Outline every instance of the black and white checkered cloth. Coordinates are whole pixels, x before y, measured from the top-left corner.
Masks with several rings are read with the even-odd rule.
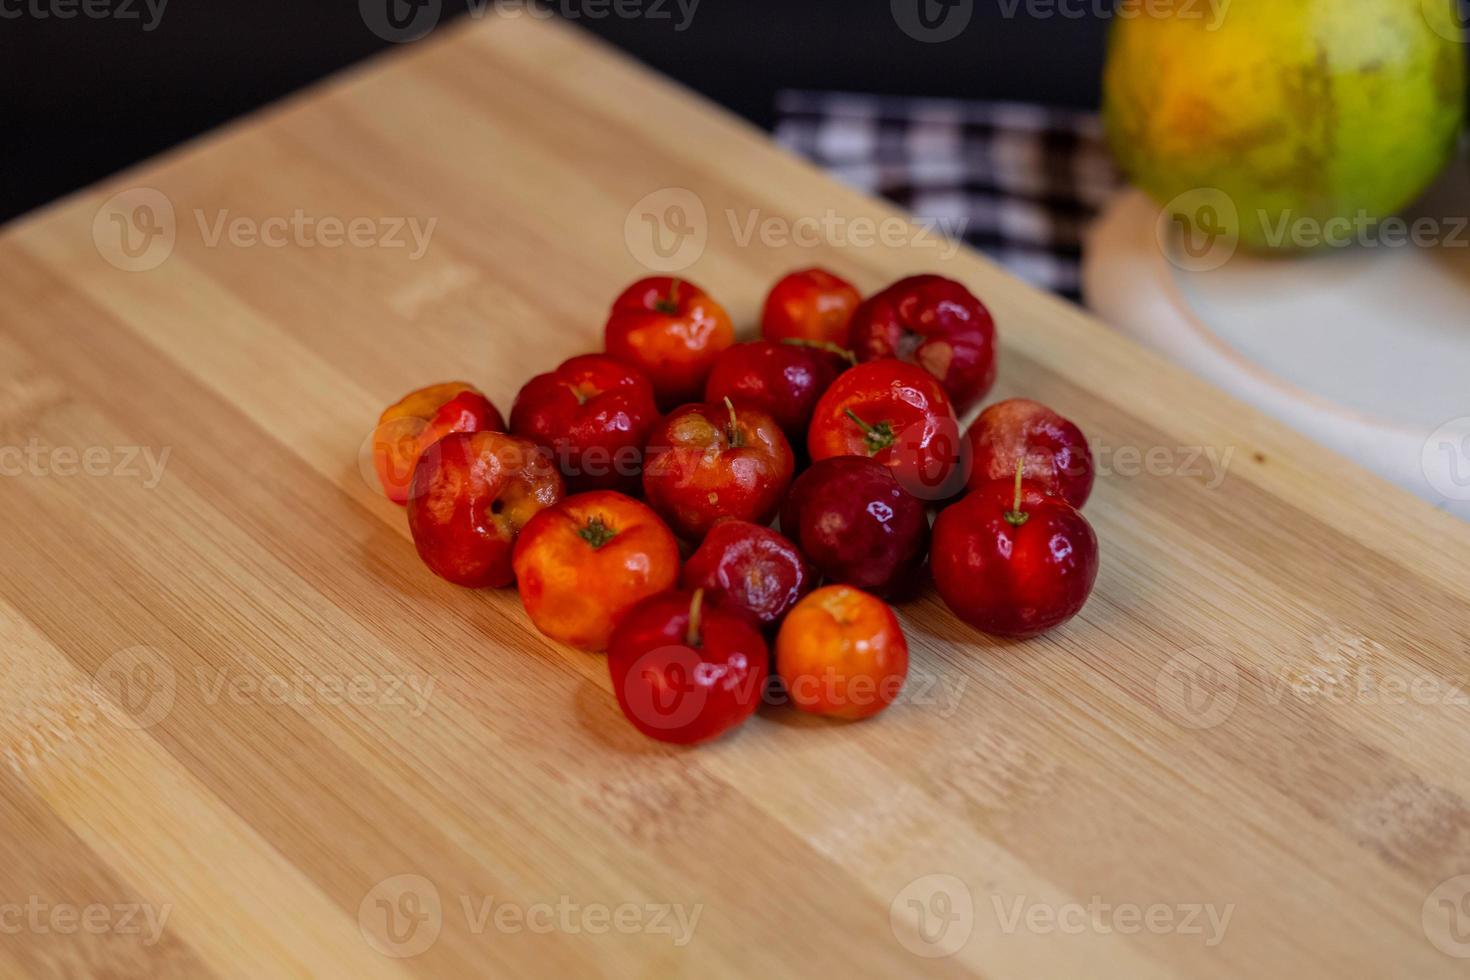
[[[889,198],[922,221],[933,221],[941,228],[963,228],[964,239],[1025,280],[1075,299],[1080,293],[1080,260],[1083,231],[1121,181],[1103,144],[1098,118],[1091,113],[1018,103],[903,98],[823,92],[788,91],[778,96],[777,140],[857,188]]]

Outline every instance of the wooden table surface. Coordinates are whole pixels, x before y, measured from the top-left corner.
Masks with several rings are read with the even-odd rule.
[[[0,636],[0,975],[113,977],[575,975],[1463,976],[1470,965],[1470,646],[1470,531],[1141,351],[1078,311],[922,234],[862,244],[898,214],[782,154],[755,132],[568,29],[524,17],[451,29],[14,224],[0,238]],[[771,709],[719,744],[682,752],[643,739],[619,715],[602,660],[542,639],[511,592],[467,592],[438,581],[417,562],[401,514],[360,472],[359,450],[380,408],[415,385],[467,375],[506,409],[522,380],[598,344],[610,299],[653,262],[651,214],[690,276],[720,297],[748,332],[768,284],[789,268],[823,263],[872,291],[904,273],[933,270],[964,280],[996,311],[1005,342],[998,397],[1026,393],[1075,418],[1097,443],[1104,472],[1087,512],[1103,541],[1103,569],[1091,605],[1065,629],[1026,644],[996,644],[962,627],[931,593],[901,609],[916,658],[905,703],[867,724],[828,724]]]

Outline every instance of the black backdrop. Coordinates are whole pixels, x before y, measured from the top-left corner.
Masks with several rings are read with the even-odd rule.
[[[301,87],[343,66],[395,45],[374,34],[354,0],[179,0],[156,0],[0,0],[0,220],[24,212]],[[770,124],[774,91],[790,86],[915,94],[996,97],[1086,106],[1095,105],[1106,23],[1079,13],[1093,3],[1031,4],[1049,16],[1018,15],[1015,0],[700,0],[686,19],[691,0],[551,0],[553,9],[763,126]],[[913,16],[903,5],[923,3],[935,14],[951,3],[951,26],[973,2],[970,21],[956,38],[940,42],[916,40]],[[443,0],[441,21],[496,9],[517,11],[521,0]],[[441,0],[362,0],[366,3],[435,3]]]

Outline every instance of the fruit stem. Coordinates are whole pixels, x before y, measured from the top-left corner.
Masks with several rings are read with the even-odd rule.
[[[672,278],[670,286],[669,295],[665,298],[660,298],[655,304],[655,309],[659,312],[672,316],[678,312],[678,293],[681,281],[677,278]]]
[[[578,531],[579,536],[589,543],[594,550],[599,549],[604,546],[616,536],[617,531],[607,526],[600,515],[590,518],[584,527]]]
[[[689,609],[689,621],[686,636],[687,644],[692,647],[698,647],[702,645],[701,629],[702,607],[704,591],[701,587],[695,590]]]
[[[1024,454],[1017,463],[1014,486],[1014,498],[1013,509],[1005,514],[1005,519],[1015,527],[1023,526],[1029,518],[1029,514],[1021,510],[1022,500],[1022,479],[1024,463]]]
[[[895,438],[890,422],[881,422],[876,426],[870,425],[849,408],[844,410],[845,415],[860,427],[864,434],[870,456],[875,454],[893,445]]]
[[[783,338],[780,343],[796,346],[811,348],[834,354],[844,359],[849,365],[857,365],[857,358],[854,352],[833,342],[808,339],[804,338]]]
[[[731,399],[727,395],[723,400],[729,412],[730,420],[728,435],[731,446],[737,448],[743,446],[744,440],[738,425],[738,420],[736,410]]]

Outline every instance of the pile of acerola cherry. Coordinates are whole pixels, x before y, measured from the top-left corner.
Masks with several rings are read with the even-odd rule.
[[[1097,574],[1099,545],[1081,509],[1094,483],[1091,455],[1079,428],[1039,403],[1017,399],[991,405],[963,435],[958,420],[984,397],[996,377],[996,330],[988,309],[958,282],[931,275],[907,278],[868,299],[828,271],[791,273],[776,285],[765,304],[761,340],[736,344],[731,318],[715,300],[688,280],[652,277],[633,284],[614,303],[606,328],[606,353],[577,356],[526,383],[515,399],[509,426],[486,397],[467,383],[441,383],[412,393],[385,411],[371,441],[379,479],[390,498],[405,505],[417,552],[434,573],[463,587],[496,588],[517,584],[525,610],[543,634],[587,651],[607,651],[614,692],[628,720],[647,735],[676,744],[706,741],[744,722],[774,689],[803,711],[852,719],[878,714],[897,697],[908,672],[908,644],[887,600],[911,597],[921,590],[927,565],[941,598],[959,618],[989,635],[1031,637],[1071,619],[1087,601]],[[682,567],[680,538],[693,550]]]

